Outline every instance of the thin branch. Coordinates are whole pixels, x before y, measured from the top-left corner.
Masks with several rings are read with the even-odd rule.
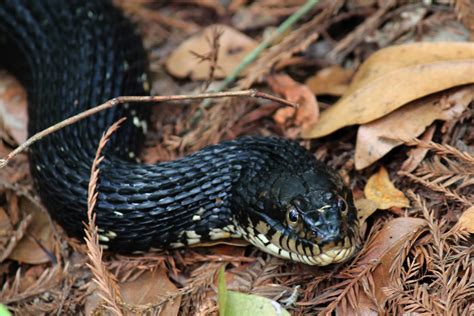
[[[241,72],[251,63],[271,44],[279,37],[290,28],[316,5],[318,4],[319,0],[308,0],[304,5],[300,7],[297,11],[290,16],[281,24],[279,26],[272,35],[266,38],[251,52],[246,56],[244,58],[238,67],[235,68],[225,79],[218,91],[221,91],[227,88],[230,84],[234,82]]]
[[[290,16],[281,24],[278,27],[271,35],[263,40],[260,44],[244,57],[240,64],[226,77],[222,83],[215,91],[222,91],[227,88],[237,79],[241,72],[247,68],[259,55],[277,39],[295,24],[299,20],[310,11],[313,7],[319,3],[319,0],[308,0],[304,5],[300,7],[297,11]],[[209,106],[209,101],[204,101],[201,107],[205,108]]]
[[[254,89],[235,91],[224,92],[206,93],[195,95],[182,95],[160,96],[122,96],[118,97],[66,119],[43,130],[30,137],[30,138],[7,155],[5,159],[0,159],[0,169],[6,166],[11,159],[29,147],[34,143],[40,140],[44,137],[65,127],[73,124],[101,111],[111,108],[120,104],[131,103],[146,103],[187,100],[213,98],[234,97],[245,97],[260,98],[278,102],[284,105],[294,107],[298,107],[298,104],[288,101],[284,99],[261,92]]]

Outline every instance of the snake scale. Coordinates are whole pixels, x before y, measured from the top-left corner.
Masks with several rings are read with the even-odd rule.
[[[42,201],[54,219],[72,236],[83,237],[87,206],[87,193],[91,164],[102,133],[121,116],[128,118],[105,148],[105,159],[101,162],[96,212],[101,244],[107,249],[122,253],[172,248],[231,237],[242,237],[257,247],[276,256],[313,265],[324,265],[347,260],[356,250],[357,221],[351,193],[334,171],[314,158],[308,151],[292,141],[274,137],[247,136],[207,147],[191,155],[172,161],[151,165],[141,164],[136,161],[147,125],[149,106],[128,104],[107,110],[57,132],[34,144],[29,151],[31,173]],[[28,131],[30,135],[93,106],[120,95],[148,95],[147,60],[141,41],[134,28],[109,1],[49,0],[5,0],[0,3],[0,63],[18,77],[28,92]]]

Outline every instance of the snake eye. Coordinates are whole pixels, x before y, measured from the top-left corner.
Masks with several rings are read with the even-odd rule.
[[[342,197],[338,197],[337,206],[338,210],[340,210],[342,212],[346,212],[348,208],[347,202]]]
[[[296,226],[297,222],[298,224],[299,216],[298,211],[293,207],[292,207],[288,209],[287,214],[287,220],[288,224],[292,227]]]

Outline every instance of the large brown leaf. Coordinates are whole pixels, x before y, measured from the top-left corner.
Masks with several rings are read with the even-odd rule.
[[[237,67],[245,56],[257,46],[257,42],[244,34],[226,25],[214,25],[206,28],[202,31],[183,42],[170,56],[166,62],[166,67],[169,72],[176,77],[183,78],[189,76],[193,79],[208,79],[211,64],[207,61],[202,61],[195,55],[205,56],[212,50],[209,39],[213,38],[213,33],[216,30],[223,32],[219,39],[219,46],[217,64],[217,68],[215,72],[215,78],[222,78],[226,76]]]
[[[359,312],[363,315],[369,315],[378,310],[376,307],[370,308],[375,302],[382,308],[385,301],[386,297],[382,289],[390,284],[390,271],[395,258],[400,254],[404,246],[409,242],[413,243],[423,231],[423,229],[427,224],[424,219],[408,217],[402,217],[393,219],[386,223],[382,229],[369,241],[370,246],[368,251],[361,259],[358,264],[372,264],[376,260],[379,264],[372,273],[373,285],[375,297],[369,298],[365,293],[361,291],[358,301],[364,303],[359,305]]]
[[[382,157],[395,147],[422,134],[427,127],[436,120],[450,120],[458,118],[463,112],[474,98],[474,84],[451,91],[434,94],[412,102],[381,118],[363,125],[359,127],[355,153],[355,163],[356,169],[362,169],[370,165]]]
[[[434,46],[426,43],[417,43],[393,48],[385,48],[367,60],[355,76],[353,82],[343,98],[321,114],[319,122],[302,131],[303,138],[315,138],[327,135],[345,126],[367,123],[386,115],[409,102],[433,93],[464,84],[474,83],[474,43],[438,43]]]

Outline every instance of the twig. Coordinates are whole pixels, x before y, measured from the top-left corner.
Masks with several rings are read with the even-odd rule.
[[[246,68],[271,44],[279,37],[291,27],[301,18],[317,4],[318,4],[319,0],[309,0],[298,10],[290,16],[281,24],[279,26],[272,35],[264,39],[259,45],[243,58],[242,62],[227,76],[219,87],[214,91],[218,92],[222,91],[228,87],[232,83],[236,80],[242,71]],[[210,102],[207,100],[202,103],[201,108],[205,108],[209,106]]]
[[[379,26],[383,22],[382,17],[398,2],[394,0],[390,0],[388,1],[384,1],[379,10],[370,16],[353,31],[344,38],[329,52],[328,57],[333,60],[340,62],[345,58],[348,53],[352,52],[357,45],[361,42],[366,39],[367,34],[369,34]]]
[[[193,51],[189,52],[197,58],[198,58],[200,62],[209,61],[209,72],[208,77],[201,91],[204,92],[207,90],[215,78],[215,74],[216,70],[223,68],[218,65],[218,61],[220,45],[220,39],[225,31],[217,27],[212,27],[211,38],[206,37],[206,40],[211,49],[209,53],[204,54],[200,54]]]
[[[121,118],[110,127],[100,140],[91,169],[91,175],[88,187],[87,216],[88,221],[85,230],[85,239],[88,251],[88,255],[90,262],[88,265],[93,275],[93,280],[98,287],[100,297],[108,304],[104,307],[117,315],[123,315],[122,311],[119,305],[123,305],[123,300],[121,296],[116,282],[112,275],[108,271],[102,261],[103,250],[99,244],[99,240],[98,229],[96,225],[96,215],[93,211],[97,201],[98,192],[96,190],[99,173],[99,163],[103,160],[102,151],[113,133],[117,130],[125,118]]]
[[[428,181],[414,175],[410,173],[403,171],[399,171],[398,174],[402,176],[405,176],[418,183],[419,183],[432,190],[435,191],[443,193],[448,199],[451,199],[456,200],[467,206],[472,206],[473,202],[469,201],[466,197],[460,195],[456,192],[447,188],[440,184]]]
[[[446,144],[442,144],[436,143],[432,141],[425,141],[415,138],[405,142],[406,145],[411,146],[417,146],[429,149],[441,154],[446,154],[451,155],[470,164],[474,164],[474,156],[468,153],[469,152],[462,151],[452,146]]]
[[[223,92],[206,93],[195,95],[183,95],[161,96],[122,96],[114,98],[104,103],[66,119],[39,132],[32,136],[7,155],[5,159],[0,159],[0,169],[6,166],[11,159],[42,138],[67,126],[71,125],[92,115],[120,104],[129,103],[146,103],[172,101],[176,101],[200,99],[212,98],[235,97],[248,97],[268,99],[268,100],[275,101],[287,106],[298,107],[298,104],[253,89],[247,90]]]

